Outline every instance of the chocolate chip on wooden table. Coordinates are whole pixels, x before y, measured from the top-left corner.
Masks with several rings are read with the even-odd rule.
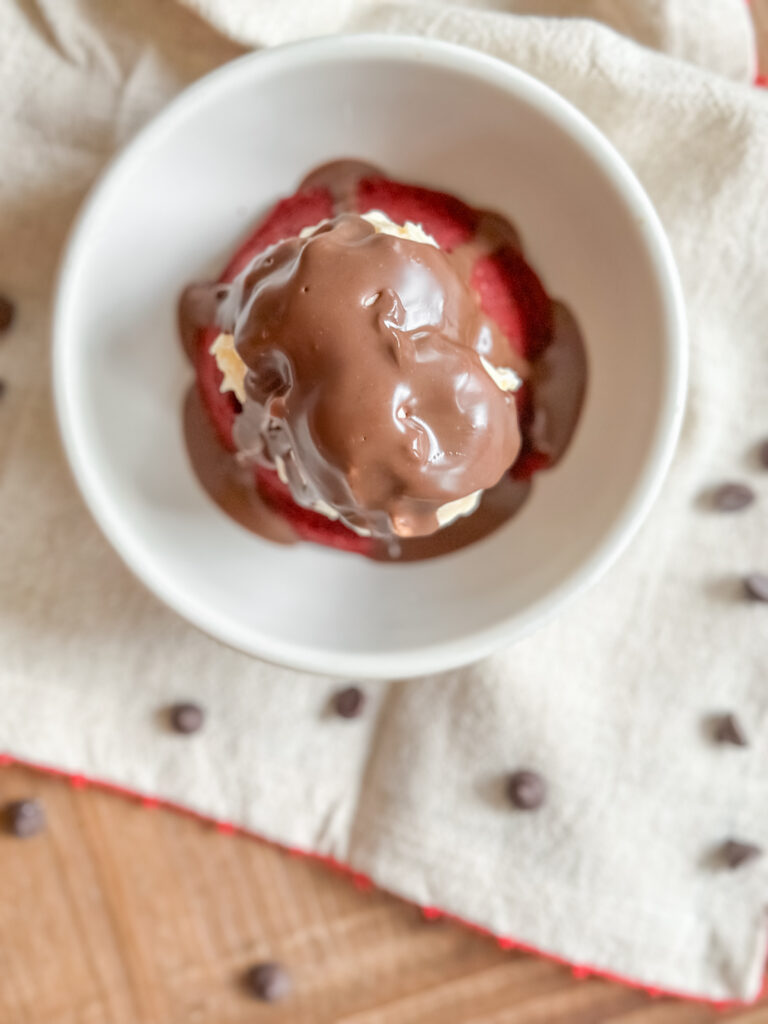
[[[15,307],[13,303],[7,296],[0,294],[0,333],[7,331],[11,327],[15,317]]]
[[[716,488],[712,493],[712,504],[717,511],[730,512],[742,510],[751,504],[755,498],[755,492],[746,484],[735,482],[727,482]]]
[[[359,716],[363,712],[365,701],[365,696],[362,690],[356,686],[349,686],[340,690],[333,696],[332,705],[334,710],[340,717],[347,718],[354,718]]]
[[[747,595],[755,600],[763,602],[768,602],[768,574],[759,572],[754,572],[747,575],[744,579],[744,584]]]
[[[517,808],[523,810],[533,810],[539,808],[545,801],[547,793],[547,787],[545,779],[538,773],[528,769],[521,769],[514,772],[509,776],[506,789],[509,800]]]
[[[726,713],[716,718],[714,722],[713,733],[714,739],[719,743],[735,745],[744,747],[748,745],[747,737],[741,724],[733,713]]]
[[[7,383],[4,379],[0,378],[0,399],[3,398],[7,390]]]
[[[728,838],[722,845],[720,849],[720,855],[725,866],[732,870],[742,866],[762,856],[763,852],[762,848],[752,843]]]
[[[4,816],[7,831],[19,838],[28,838],[36,835],[44,830],[46,825],[46,818],[43,806],[37,799],[24,799],[7,804],[4,810]]]
[[[205,713],[202,707],[192,702],[181,702],[173,705],[169,708],[171,725],[176,732],[184,734],[193,734],[201,729],[205,720]]]
[[[266,962],[255,965],[247,971],[244,981],[249,991],[254,997],[267,1002],[276,1002],[285,998],[292,992],[293,986],[291,976],[281,964],[274,962]]]

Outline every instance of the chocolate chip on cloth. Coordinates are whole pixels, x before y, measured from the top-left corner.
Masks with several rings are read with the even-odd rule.
[[[7,296],[0,294],[0,334],[10,329],[15,318],[15,306]]]
[[[755,493],[748,485],[734,482],[729,482],[721,485],[712,492],[712,505],[718,511],[729,512],[741,510],[752,504],[755,499]]]
[[[744,747],[748,745],[747,737],[741,724],[734,714],[728,713],[717,717],[714,721],[713,726],[713,736],[717,743],[728,744]]]
[[[247,988],[251,995],[266,1002],[277,1002],[291,994],[293,987],[291,976],[281,964],[274,962],[266,962],[255,965],[247,971],[244,981]]]
[[[768,469],[768,439],[764,439],[758,446],[758,459],[762,467]]]
[[[18,838],[29,838],[36,835],[44,830],[46,825],[46,818],[43,806],[37,799],[26,799],[9,803],[4,809],[4,817],[6,830]]]
[[[171,726],[177,732],[183,734],[192,734],[198,732],[204,724],[205,718],[205,713],[202,707],[194,703],[188,702],[173,704],[169,710]]]
[[[744,579],[744,586],[748,596],[757,601],[764,602],[768,602],[768,574],[759,572],[755,572],[747,575]]]
[[[724,841],[720,849],[720,855],[723,865],[732,870],[738,868],[762,856],[763,852],[761,847],[752,843],[733,839]]]
[[[532,810],[537,809],[546,801],[547,787],[545,779],[539,773],[526,769],[520,769],[511,774],[507,782],[506,792],[511,803],[517,808],[523,810]]]
[[[365,696],[362,690],[356,686],[349,686],[336,693],[333,697],[332,702],[333,710],[341,717],[349,719],[357,717],[363,712],[365,701]]]

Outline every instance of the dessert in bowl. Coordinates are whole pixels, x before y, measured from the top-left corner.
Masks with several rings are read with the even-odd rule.
[[[512,642],[550,615],[606,568],[646,514],[671,458],[684,400],[685,336],[679,284],[666,240],[650,203],[620,157],[583,117],[543,85],[498,61],[450,45],[391,37],[340,37],[300,44],[244,58],[204,79],[181,96],[119,156],[85,205],[64,258],[55,319],[55,393],[65,446],[90,508],[119,553],[158,596],[204,630],[250,653],[298,668],[341,675],[402,677],[460,665]],[[247,529],[209,496],[218,486],[188,444],[193,417],[228,459],[237,450],[245,484],[299,543]],[[317,178],[301,189],[309,170],[350,155],[375,167],[356,180],[367,202],[349,211],[311,208],[290,224],[277,214],[287,196],[323,194]],[[571,409],[549,453],[530,396],[558,337],[572,361],[566,392],[551,408]],[[216,282],[214,308],[193,317],[194,374],[175,339],[177,299],[189,282]],[[420,267],[457,316],[416,315],[390,279],[402,280],[401,260]],[[308,323],[330,324],[314,288],[334,291],[336,325],[350,324],[350,295],[359,299],[348,338],[318,352]],[[429,217],[436,197],[473,231],[452,242]],[[501,482],[505,500],[489,529],[473,530]],[[350,344],[363,332],[382,343],[369,365]],[[428,374],[411,350],[419,344],[452,370]],[[487,243],[490,231],[495,245],[461,267],[461,245]],[[188,405],[186,437],[180,411],[191,386],[208,400]],[[265,354],[254,341],[256,322],[272,324]],[[506,484],[529,493],[513,515]],[[508,301],[524,278],[532,302]],[[377,285],[368,270],[378,261],[390,268]],[[461,417],[447,416],[461,380]],[[277,234],[254,244],[272,217]],[[282,269],[282,284],[264,263],[272,257]],[[333,385],[313,390],[318,372]],[[240,260],[218,281],[233,252]],[[518,326],[529,350],[514,345]],[[388,287],[402,302],[386,306]]]
[[[500,214],[474,209],[452,196],[385,178],[376,168],[355,160],[338,160],[311,171],[294,194],[280,201],[239,249],[217,281],[192,284],[181,296],[180,324],[183,343],[196,370],[197,384],[185,406],[188,449],[201,482],[222,508],[249,529],[277,540],[305,539],[376,558],[398,561],[444,555],[488,534],[521,508],[536,472],[556,466],[573,435],[583,399],[587,375],[586,354],[575,320],[563,304],[552,301],[526,260],[515,228]]]

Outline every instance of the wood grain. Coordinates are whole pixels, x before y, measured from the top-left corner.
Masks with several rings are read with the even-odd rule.
[[[419,911],[379,892],[358,892],[347,877],[247,838],[222,834],[197,821],[90,788],[83,789],[15,766],[0,769],[0,803],[35,795],[45,802],[49,824],[45,834],[26,840],[0,835],[0,1024],[244,1024],[263,1020],[283,1024],[635,1024],[692,1024],[737,1020],[745,1024],[768,1024],[768,1005],[724,1013],[699,1005],[659,999],[598,979],[576,980],[568,970],[535,957],[502,951],[491,941],[449,922],[425,922]],[[296,992],[279,1006],[257,1003],[243,988],[241,978],[247,966],[264,959],[279,959],[292,971]]]

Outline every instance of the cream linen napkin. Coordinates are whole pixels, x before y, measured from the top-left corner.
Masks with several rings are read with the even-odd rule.
[[[179,88],[241,50],[173,0],[6,0],[0,7],[0,287],[19,303],[16,325],[0,346],[0,374],[9,384],[0,408],[0,748],[14,757],[117,783],[237,824],[285,844],[334,856],[382,886],[420,904],[438,907],[540,950],[651,986],[715,1000],[752,999],[759,991],[765,954],[768,857],[731,872],[716,866],[711,852],[729,835],[768,845],[768,607],[743,599],[739,576],[754,568],[768,569],[768,476],[754,458],[754,444],[768,433],[768,96],[752,88],[754,41],[742,0],[510,1],[515,14],[445,3],[379,4],[307,0],[187,0],[219,27],[251,45],[346,27],[418,32],[473,44],[530,70],[576,103],[608,134],[636,169],[667,226],[681,269],[691,320],[692,380],[684,433],[670,478],[647,526],[606,579],[539,634],[485,663],[440,677],[367,687],[366,714],[351,722],[327,716],[328,698],[340,683],[275,669],[218,646],[164,609],[131,578],[97,532],[75,491],[59,450],[48,390],[51,280],[67,227],[84,192],[112,152]],[[537,813],[514,812],[501,799],[503,774],[521,764],[541,770],[549,781],[549,802]],[[752,481],[760,500],[736,517],[702,509],[698,496],[710,483],[734,477]],[[184,739],[163,729],[157,711],[179,697],[199,700],[210,712],[204,732]],[[723,710],[737,711],[751,738],[747,749],[714,745],[704,727],[705,716]],[[584,14],[606,23],[544,16]]]

